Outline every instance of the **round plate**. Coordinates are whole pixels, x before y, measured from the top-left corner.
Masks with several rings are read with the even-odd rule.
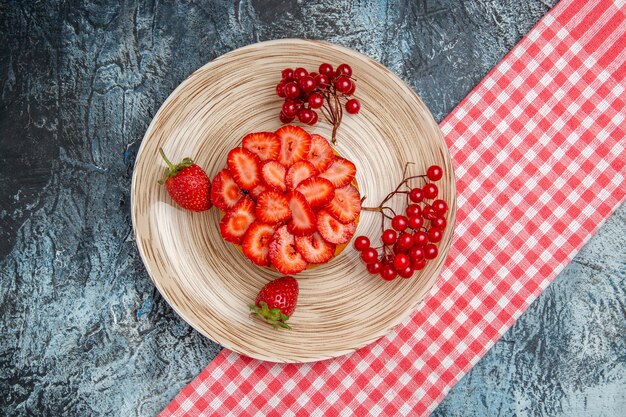
[[[437,279],[451,243],[456,207],[454,176],[449,154],[442,135],[430,112],[412,90],[384,66],[350,49],[319,41],[278,40],[255,44],[227,53],[197,70],[174,91],[158,111],[146,133],[137,157],[132,181],[132,217],[138,247],[148,272],[161,294],[182,318],[201,333],[229,349],[254,358],[277,362],[305,362],[325,359],[349,353],[382,337],[414,310]],[[447,214],[448,226],[440,243],[438,257],[410,279],[397,278],[389,283],[369,274],[351,244],[328,264],[297,274],[300,292],[296,311],[289,320],[292,330],[276,329],[249,316],[249,305],[264,284],[280,275],[276,271],[254,265],[232,245],[221,238],[219,230],[220,212],[215,208],[203,213],[193,213],[178,208],[157,181],[163,176],[166,166],[157,152],[161,146],[172,162],[190,156],[212,177],[225,166],[228,150],[239,145],[244,134],[256,131],[273,131],[282,126],[277,118],[283,101],[274,92],[282,69],[300,67],[314,71],[322,62],[351,64],[357,84],[356,95],[363,105],[358,115],[345,114],[337,135],[337,151],[357,165],[357,179],[365,206],[376,206],[402,180],[405,164],[410,161],[409,174],[423,174],[432,163],[444,167],[444,177],[437,184],[450,209]],[[374,212],[362,212],[356,235],[366,234],[377,244],[381,231],[381,216]],[[321,116],[318,124],[305,129],[330,138],[331,127]],[[390,202],[400,212],[406,204],[401,195]]]

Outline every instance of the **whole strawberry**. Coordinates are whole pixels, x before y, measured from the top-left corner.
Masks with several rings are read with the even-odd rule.
[[[256,298],[255,305],[250,305],[251,313],[271,324],[276,328],[281,327],[289,329],[291,328],[286,322],[293,313],[296,307],[299,290],[298,284],[295,278],[291,276],[284,276],[266,284],[260,291]]]
[[[188,210],[197,212],[207,210],[212,207],[210,196],[211,183],[205,172],[189,158],[184,158],[183,161],[176,165],[172,164],[167,158],[160,147],[159,152],[169,168],[164,179],[159,181],[160,185],[164,183],[169,194],[173,200],[183,208]]]

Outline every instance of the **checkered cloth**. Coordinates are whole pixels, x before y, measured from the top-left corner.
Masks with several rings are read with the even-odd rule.
[[[626,126],[625,121],[626,25],[624,1],[580,0],[560,2],[501,62],[441,125],[456,167],[458,194],[457,234],[440,279],[422,306],[390,335],[350,355],[309,364],[284,365],[254,360],[225,350],[169,404],[161,416],[234,415],[238,416],[343,415],[428,415],[454,385],[507,330],[537,296],[542,292],[625,197]]]

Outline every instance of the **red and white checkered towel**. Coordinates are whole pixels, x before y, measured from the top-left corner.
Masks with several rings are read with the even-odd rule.
[[[236,415],[288,416],[293,415],[428,415],[451,388],[475,364],[567,264],[626,196],[626,107],[626,8],[623,0],[563,1],[547,14],[441,125],[455,164],[458,193],[457,235],[440,279],[419,310],[386,337],[350,355],[314,363],[281,365],[255,360],[225,350],[168,405],[161,416]]]

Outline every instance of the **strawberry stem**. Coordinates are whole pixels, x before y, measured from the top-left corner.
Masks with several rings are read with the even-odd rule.
[[[166,163],[170,169],[170,171],[175,169],[175,167],[169,160],[166,156],[162,148],[160,146],[159,151],[161,156]]]

